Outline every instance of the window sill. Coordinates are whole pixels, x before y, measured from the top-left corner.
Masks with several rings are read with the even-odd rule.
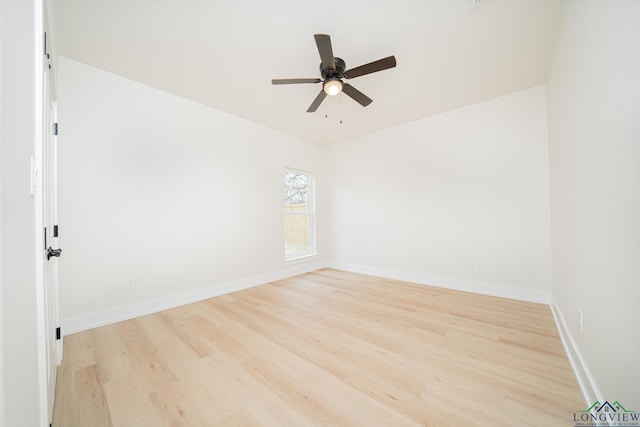
[[[294,262],[303,262],[309,259],[317,256],[317,253],[313,252],[315,253],[312,253],[286,258],[283,260],[287,263]]]

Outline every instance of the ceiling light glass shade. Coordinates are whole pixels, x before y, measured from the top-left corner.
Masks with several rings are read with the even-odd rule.
[[[324,83],[323,88],[326,94],[332,96],[339,94],[342,90],[342,83],[340,79],[334,78],[336,79],[329,79]]]

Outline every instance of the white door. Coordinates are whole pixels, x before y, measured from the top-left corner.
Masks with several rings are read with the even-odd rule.
[[[43,159],[43,186],[42,190],[43,204],[44,243],[43,272],[43,288],[45,315],[46,363],[48,418],[50,423],[52,419],[57,367],[61,360],[61,339],[59,327],[58,298],[58,260],[61,253],[58,244],[58,237],[59,231],[57,219],[57,138],[55,77],[51,53],[45,51],[44,72],[43,80],[44,98],[42,151]]]

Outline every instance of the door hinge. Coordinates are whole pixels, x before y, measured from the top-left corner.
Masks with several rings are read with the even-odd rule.
[[[55,123],[53,123],[53,135],[56,136],[58,135],[58,131],[59,127],[57,122]]]
[[[44,32],[43,37],[43,48],[44,50],[43,54],[46,55],[47,51],[47,34],[48,33]]]
[[[62,328],[58,327],[56,329],[56,340],[60,340],[61,338],[61,329]]]
[[[47,248],[47,229],[48,228],[44,227],[44,250],[48,249]]]
[[[58,225],[54,225],[53,228],[53,237],[59,237],[59,227]]]

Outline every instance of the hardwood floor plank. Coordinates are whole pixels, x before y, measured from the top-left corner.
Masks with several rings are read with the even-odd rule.
[[[240,410],[235,413],[231,416],[225,419],[218,423],[218,427],[234,427],[238,426],[249,427],[258,427],[262,425],[249,413],[245,410]]]
[[[106,403],[109,409],[109,413],[113,426],[119,427],[132,426],[138,426],[151,427],[163,424],[163,419],[160,414],[155,409],[143,385],[136,377],[136,373],[132,371],[115,379],[105,383],[103,386],[105,391]],[[92,425],[91,423],[87,424],[78,423],[73,425]]]
[[[75,415],[80,421],[80,425],[102,425],[107,426],[111,424],[110,417],[103,389],[98,377],[95,365],[91,365],[84,368],[76,370],[73,374],[72,378],[73,387],[77,392],[77,411]],[[95,418],[98,422],[94,423]]]
[[[321,425],[319,421],[309,420],[300,407],[295,407],[289,404],[287,400],[281,398],[279,394],[274,392],[267,383],[253,373],[251,369],[247,369],[247,364],[252,361],[245,361],[240,364],[231,360],[219,360],[212,357],[203,360],[203,363],[216,367],[220,374],[215,377],[220,380],[227,395],[240,404],[244,411],[249,413],[262,425],[284,426]],[[207,368],[203,368],[203,372],[207,372]],[[207,425],[217,425],[213,423]]]
[[[419,285],[328,269],[321,270],[65,337],[63,363],[59,368],[53,426],[351,426],[396,425],[458,426],[571,425],[573,411],[585,406],[548,306]]]

